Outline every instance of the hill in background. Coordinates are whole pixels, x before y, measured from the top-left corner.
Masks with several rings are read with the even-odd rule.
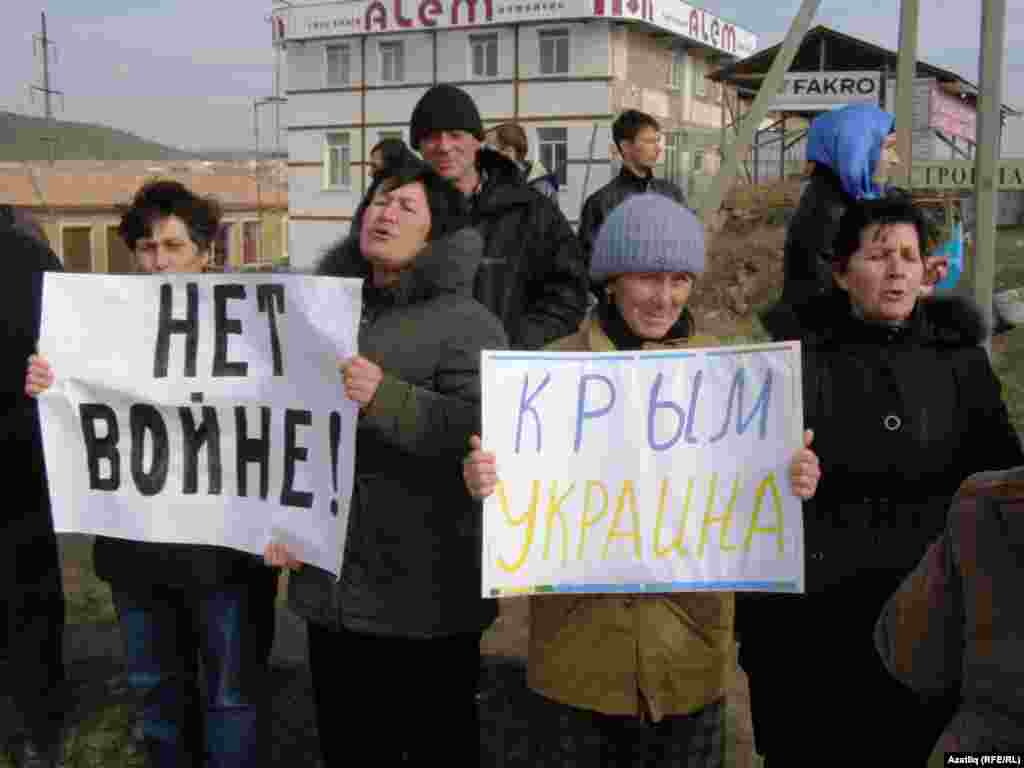
[[[204,151],[187,151],[144,139],[136,135],[102,125],[64,121],[48,122],[43,118],[0,111],[0,162],[63,160],[97,160],[101,161],[205,159],[219,161],[235,161],[251,159],[265,159],[274,155],[241,148]],[[56,137],[56,143],[45,141],[51,137]]]

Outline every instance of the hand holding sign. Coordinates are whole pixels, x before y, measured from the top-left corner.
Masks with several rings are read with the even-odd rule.
[[[299,570],[304,564],[293,556],[290,550],[283,544],[279,543],[269,543],[264,552],[264,560],[267,565],[274,567],[284,568],[290,570]]]
[[[492,495],[498,482],[496,460],[495,455],[491,452],[483,452],[480,437],[474,434],[470,439],[471,452],[464,461],[463,474],[470,495],[475,499],[480,500]]]
[[[374,363],[361,356],[357,356],[343,362],[338,366],[342,369],[346,395],[349,399],[357,403],[361,409],[367,408],[372,401],[383,376],[383,370]]]
[[[804,430],[804,448],[796,454],[791,465],[791,484],[794,495],[803,500],[808,500],[814,496],[821,473],[817,455],[810,448],[814,435],[813,430]]]
[[[28,360],[29,365],[26,374],[26,384],[25,391],[30,397],[35,397],[48,389],[54,383],[54,375],[48,361],[44,358],[38,355],[31,355]]]

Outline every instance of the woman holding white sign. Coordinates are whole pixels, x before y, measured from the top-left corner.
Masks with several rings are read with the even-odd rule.
[[[742,595],[739,606],[741,664],[749,674],[757,748],[773,767],[805,764],[808,755],[820,755],[824,764],[849,765],[863,760],[863,754],[835,755],[835,747],[865,738],[886,750],[878,757],[887,765],[923,765],[955,702],[944,700],[924,702],[890,677],[875,652],[872,630],[884,603],[943,529],[950,500],[962,481],[976,471],[1004,469],[1023,463],[1024,454],[1001,397],[1000,384],[979,341],[985,336],[979,312],[962,299],[921,298],[921,288],[939,277],[926,259],[926,223],[919,209],[900,196],[853,204],[841,219],[831,265],[834,293],[790,308],[802,331],[805,423],[814,429],[824,476],[814,501],[805,508],[806,595]]]
[[[276,588],[275,574],[253,555],[217,546],[144,542],[96,536],[93,562],[98,576],[110,584],[119,619],[126,660],[128,684],[141,695],[142,735],[152,768],[183,768],[208,764],[214,768],[245,768],[257,764],[260,727],[257,715],[264,689],[268,656],[267,621],[272,621]],[[212,244],[220,223],[220,208],[214,201],[200,198],[176,181],[155,181],[140,188],[120,222],[119,233],[135,256],[138,271],[150,274],[203,272],[209,264]],[[33,355],[27,372],[26,391],[34,397],[53,385],[54,374],[46,360]],[[200,691],[200,654],[205,675],[205,722]]]
[[[389,169],[373,183],[358,238],[347,238],[327,254],[318,273],[364,280],[358,357],[341,362],[344,395],[361,406],[356,445],[354,490],[341,578],[307,564],[290,575],[289,604],[307,621],[311,675],[323,762],[329,768],[350,764],[353,755],[372,755],[375,764],[474,766],[479,762],[479,726],[476,701],[481,634],[495,619],[495,602],[480,598],[480,511],[461,483],[463,445],[480,426],[480,352],[508,347],[500,321],[472,298],[473,281],[480,264],[483,242],[477,231],[464,228],[462,193],[417,159]],[[281,544],[271,544],[266,553],[268,562],[293,568],[299,565]]]
[[[540,695],[534,707],[539,719],[535,733],[549,732],[551,721],[568,726],[553,743],[536,744],[531,750],[532,765],[598,765],[608,768],[632,766],[639,751],[645,767],[680,766],[711,768],[724,765],[725,695],[736,657],[733,633],[734,598],[731,592],[682,592],[650,595],[547,595],[530,597],[529,686]],[[703,226],[690,211],[661,195],[635,195],[612,212],[596,238],[590,273],[601,297],[595,314],[583,322],[578,332],[548,346],[553,351],[599,352],[717,345],[715,338],[698,335],[686,303],[705,264]],[[466,484],[474,498],[486,498],[498,483],[494,454],[482,451],[475,435],[463,469]],[[791,467],[792,491],[803,499],[814,494],[819,474],[809,432]]]

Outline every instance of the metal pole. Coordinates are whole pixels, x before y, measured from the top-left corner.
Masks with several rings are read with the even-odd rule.
[[[901,163],[894,169],[899,185],[909,190],[911,184],[913,137],[913,96],[917,57],[919,6],[919,0],[901,0],[900,25],[900,35],[897,65],[896,116],[897,150]]]
[[[985,319],[988,329],[992,324],[992,300],[995,271],[995,254],[998,201],[997,180],[1001,143],[1001,106],[1003,90],[1006,36],[1005,26],[1007,7],[1006,0],[986,0],[982,4],[980,47],[980,85],[978,117],[978,141],[975,154],[976,168],[976,199],[977,217],[975,237],[975,254],[971,264],[972,286],[975,300]],[[986,350],[990,351],[990,338],[985,339]]]
[[[779,92],[784,80],[784,76],[796,55],[813,18],[821,4],[821,0],[803,0],[800,10],[794,19],[787,35],[776,56],[769,72],[763,81],[750,111],[747,115],[735,143],[731,146],[725,162],[711,183],[700,208],[705,223],[720,208],[726,192],[735,177],[741,159],[749,150],[756,131],[767,113],[772,102]]]
[[[42,23],[42,43],[44,91],[45,116],[48,121],[52,119],[53,115],[49,67],[49,40],[47,34],[46,15],[44,11],[41,13]]]
[[[582,217],[582,210],[585,205],[591,172],[591,167],[593,163],[597,135],[599,127],[599,124],[595,122],[593,126],[591,138],[589,144],[588,158],[586,166],[583,185],[581,193],[581,203],[580,220]]]

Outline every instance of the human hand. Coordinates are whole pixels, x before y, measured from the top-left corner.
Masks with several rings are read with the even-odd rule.
[[[790,473],[792,491],[799,499],[808,500],[814,496],[821,474],[819,461],[817,456],[810,448],[814,435],[813,430],[804,430],[804,448],[798,451],[791,464]]]
[[[340,363],[339,367],[342,372],[346,396],[358,404],[362,410],[369,406],[375,396],[378,387],[383,377],[383,370],[374,363],[361,356],[356,356]]]
[[[35,353],[28,358],[28,367],[26,373],[25,391],[27,395],[35,397],[48,389],[54,383],[55,377],[47,360]]]
[[[297,570],[304,566],[302,562],[296,559],[284,544],[272,542],[267,545],[264,552],[264,561],[268,566],[284,568],[290,570]]]
[[[471,451],[464,461],[463,472],[465,482],[470,495],[475,499],[484,499],[493,493],[498,480],[497,475],[496,458],[493,453],[483,451],[480,436],[474,435],[469,438]]]

